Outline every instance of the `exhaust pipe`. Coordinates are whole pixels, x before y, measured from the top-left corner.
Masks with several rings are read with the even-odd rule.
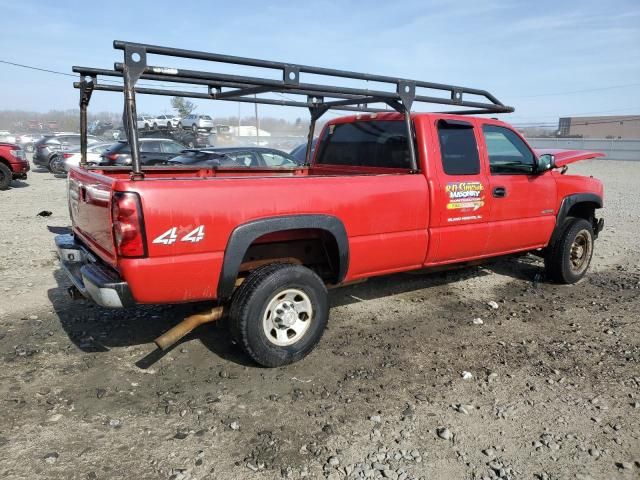
[[[221,305],[208,311],[190,316],[154,340],[154,342],[160,350],[166,350],[197,327],[203,324],[217,321],[222,317],[224,308]]]

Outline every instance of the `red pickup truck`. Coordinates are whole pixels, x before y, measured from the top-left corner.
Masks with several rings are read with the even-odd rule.
[[[601,155],[587,152],[535,152],[519,134],[507,124],[494,119],[439,113],[393,113],[373,112],[333,119],[323,127],[310,165],[291,168],[252,169],[243,166],[207,167],[148,167],[136,175],[128,168],[107,167],[73,168],[69,175],[69,205],[74,234],[55,238],[62,264],[77,288],[103,307],[123,307],[139,304],[165,304],[213,300],[225,308],[233,337],[256,362],[269,367],[295,362],[310,352],[320,339],[328,319],[327,287],[392,273],[467,262],[522,252],[542,254],[549,277],[556,282],[574,283],[584,276],[592,256],[595,240],[604,223],[595,213],[603,204],[603,184],[595,178],[566,174],[567,163]],[[410,122],[413,139],[407,134]]]
[[[0,190],[5,190],[9,188],[13,179],[27,179],[27,173],[30,169],[29,163],[25,156],[24,152],[20,146],[15,144],[0,142]]]

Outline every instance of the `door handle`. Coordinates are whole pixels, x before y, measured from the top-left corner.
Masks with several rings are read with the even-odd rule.
[[[495,187],[493,190],[493,196],[497,198],[502,198],[506,196],[506,188],[504,187]]]

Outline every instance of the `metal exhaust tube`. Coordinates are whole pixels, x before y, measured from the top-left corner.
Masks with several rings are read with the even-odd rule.
[[[208,311],[190,316],[154,340],[154,342],[160,350],[166,350],[197,327],[203,324],[217,321],[222,317],[224,308],[221,305]]]

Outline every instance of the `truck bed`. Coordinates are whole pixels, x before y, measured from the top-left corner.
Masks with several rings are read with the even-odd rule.
[[[420,267],[424,262],[428,236],[428,191],[426,177],[394,169],[374,170],[357,167],[329,167],[318,166],[292,169],[206,169],[157,167],[145,169],[145,181],[130,180],[130,171],[120,168],[72,169],[69,176],[70,205],[75,235],[105,262],[137,287],[163,277],[163,283],[131,292],[139,303],[194,301],[214,298],[228,240],[235,228],[252,220],[277,216],[313,214],[332,215],[342,220],[350,241],[349,268],[345,281],[382,273]],[[137,192],[141,201],[148,254],[143,258],[121,258],[115,254],[112,229],[111,200],[112,192]],[[153,241],[174,227],[179,238],[201,226],[205,237],[197,243],[177,242],[167,245]],[[394,255],[381,255],[385,251],[394,251]]]

